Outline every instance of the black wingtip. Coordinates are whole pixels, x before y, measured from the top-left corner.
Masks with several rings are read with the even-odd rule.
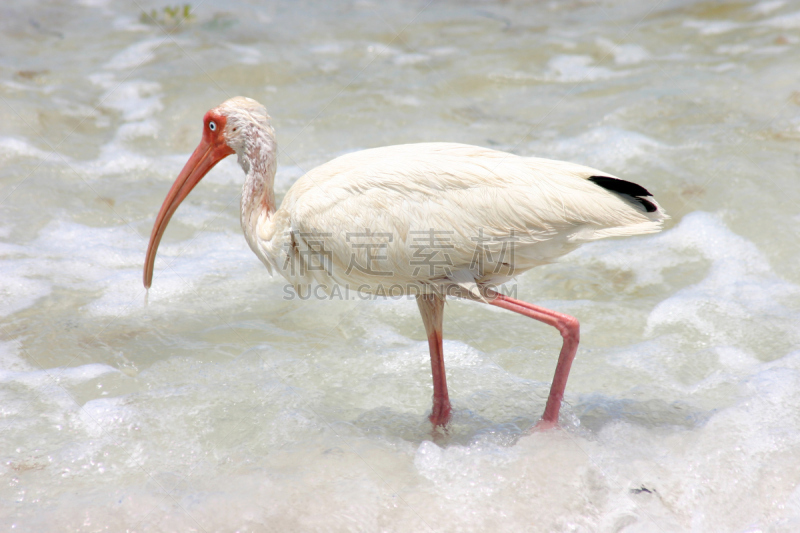
[[[630,196],[641,204],[647,212],[653,212],[657,211],[657,206],[652,202],[642,197],[652,197],[652,194],[645,188],[637,184],[616,178],[605,176],[591,176],[589,180],[601,187],[609,191]]]
[[[641,203],[645,208],[647,213],[648,212],[653,212],[657,211],[657,206],[648,200],[645,199],[640,197],[635,197],[635,199]]]

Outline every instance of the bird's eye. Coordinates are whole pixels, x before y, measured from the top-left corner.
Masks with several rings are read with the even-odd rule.
[[[217,127],[215,123],[216,122],[210,121],[208,125],[209,129],[212,131],[216,131]]]

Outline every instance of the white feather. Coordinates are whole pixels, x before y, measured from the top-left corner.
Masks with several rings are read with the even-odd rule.
[[[611,192],[587,179],[592,176],[614,176],[585,166],[553,160],[523,157],[475,146],[449,143],[428,143],[383,147],[344,155],[310,171],[291,187],[277,212],[261,219],[257,228],[259,255],[295,284],[315,282],[325,284],[348,283],[369,292],[391,283],[424,291],[426,287],[454,285],[479,296],[478,286],[500,283],[535,266],[551,262],[583,243],[607,237],[636,235],[659,231],[666,216],[651,196],[646,199],[658,208],[650,213],[635,199]],[[309,246],[309,236],[322,245],[331,268],[298,274],[286,271],[279,263],[303,265],[314,252]],[[294,257],[286,261],[287,235],[292,231],[301,236]],[[369,231],[379,248],[364,246],[363,237]],[[354,268],[353,264],[370,266],[379,276]],[[363,239],[356,247],[359,233]]]

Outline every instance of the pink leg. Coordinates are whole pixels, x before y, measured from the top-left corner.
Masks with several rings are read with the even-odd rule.
[[[433,405],[432,412],[429,418],[434,426],[444,426],[450,420],[451,408],[447,388],[443,355],[442,332],[443,315],[445,298],[437,295],[418,295],[416,299],[422,316],[428,338],[433,381]]]
[[[487,296],[493,299],[487,300],[490,304],[513,311],[550,325],[556,327],[562,335],[563,342],[547,402],[542,418],[536,427],[542,429],[546,429],[557,426],[561,402],[563,398],[571,365],[576,354],[579,341],[579,321],[571,316],[553,311],[522,301],[514,299],[492,291]]]

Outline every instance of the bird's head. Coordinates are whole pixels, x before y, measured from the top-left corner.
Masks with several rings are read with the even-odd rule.
[[[270,122],[270,118],[265,107],[255,100],[245,97],[235,97],[226,101],[217,107],[207,112],[204,118],[204,134],[208,132],[210,121],[217,120],[223,122],[218,128],[226,144],[235,152],[241,155],[247,150],[248,144],[258,141],[260,136],[264,134],[274,135]]]
[[[261,136],[272,138],[273,132],[265,106],[252,99],[244,97],[234,97],[207,112],[203,119],[203,131],[201,140],[173,184],[164,201],[158,214],[151,233],[144,269],[143,281],[146,288],[151,287],[156,252],[163,234],[173,214],[180,204],[197,184],[219,161],[232,154],[237,153],[241,164],[248,172],[249,160],[243,156],[247,153],[250,144],[259,142]]]

